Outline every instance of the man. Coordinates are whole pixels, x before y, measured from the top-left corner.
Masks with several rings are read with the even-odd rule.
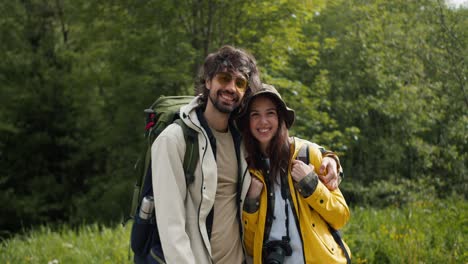
[[[194,182],[187,186],[185,180],[183,166],[185,143],[181,127],[176,124],[169,125],[154,142],[151,150],[152,160],[152,179],[154,195],[156,220],[158,224],[161,243],[166,263],[243,263],[245,259],[241,236],[242,230],[240,215],[243,202],[251,180],[240,141],[240,136],[234,125],[232,113],[236,111],[245,96],[262,87],[255,58],[245,51],[231,46],[224,46],[214,53],[208,55],[200,71],[199,78],[196,84],[198,92],[202,93],[181,109],[180,114],[182,121],[198,133],[199,151],[199,159],[195,174]],[[337,183],[336,169],[339,166],[333,158],[325,158],[322,166],[330,172],[324,180],[332,189]]]

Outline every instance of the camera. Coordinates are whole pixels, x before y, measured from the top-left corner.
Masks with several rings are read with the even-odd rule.
[[[263,263],[268,264],[280,264],[284,262],[284,258],[287,256],[291,256],[292,252],[292,249],[289,243],[289,239],[287,237],[283,237],[282,240],[274,240],[266,242],[263,247]]]

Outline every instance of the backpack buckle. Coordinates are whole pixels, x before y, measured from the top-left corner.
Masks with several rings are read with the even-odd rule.
[[[146,119],[145,131],[147,132],[155,125],[156,121],[156,114],[154,110],[152,109],[145,109],[144,111]]]

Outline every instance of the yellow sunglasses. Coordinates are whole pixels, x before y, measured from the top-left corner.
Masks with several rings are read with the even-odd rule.
[[[238,76],[234,76],[231,74],[227,72],[218,72],[215,77],[218,82],[222,85],[226,85],[230,83],[234,78],[235,80],[235,85],[237,89],[241,92],[245,92],[247,88],[248,84],[248,82],[244,77]]]

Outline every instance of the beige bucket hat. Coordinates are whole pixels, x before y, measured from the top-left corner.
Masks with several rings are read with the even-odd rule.
[[[266,95],[274,99],[278,104],[280,108],[279,111],[284,112],[285,122],[288,129],[292,126],[295,120],[295,114],[294,110],[288,107],[284,101],[279,93],[274,86],[267,84],[262,84],[262,88],[251,94],[247,101],[243,105],[239,111],[239,115],[237,119],[237,125],[241,130],[244,123],[247,122],[247,113],[250,105],[253,101],[253,99],[261,95]]]

